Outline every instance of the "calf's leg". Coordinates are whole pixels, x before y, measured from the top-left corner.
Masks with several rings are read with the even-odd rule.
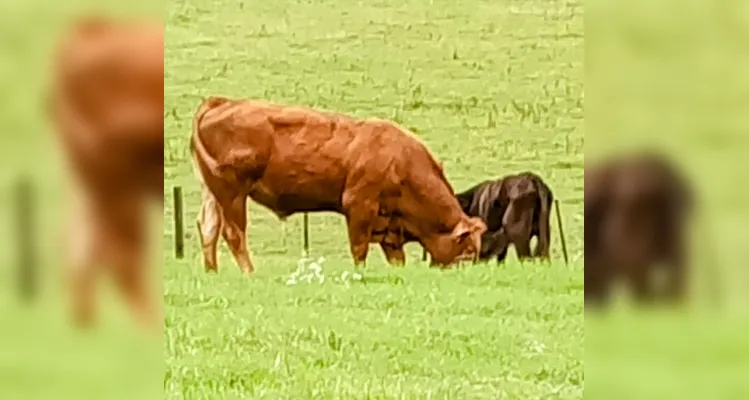
[[[550,258],[550,233],[549,212],[545,213],[540,213],[539,217],[536,238],[537,236],[537,243],[534,250],[533,256],[548,261]]]
[[[664,261],[668,270],[668,278],[665,295],[667,299],[672,302],[679,302],[684,300],[686,293],[688,267],[682,238],[680,236],[671,238],[665,250]]]
[[[656,296],[656,292],[654,287],[651,273],[653,269],[652,262],[639,262],[636,264],[627,266],[624,270],[628,277],[630,287],[637,303],[646,305],[652,303]]]
[[[610,268],[611,266],[596,260],[591,256],[586,262],[584,274],[584,306],[586,310],[598,310],[608,305],[610,294],[611,286],[613,279],[613,270]]]
[[[521,204],[513,201],[509,206],[503,217],[503,225],[507,238],[514,246],[519,259],[522,261],[531,257],[530,240],[533,214],[532,209],[528,209]]]
[[[499,264],[503,263],[506,258],[509,246],[504,246],[506,247],[499,252],[498,252],[496,256],[497,264]]]
[[[493,257],[497,257],[497,261],[498,263],[504,260],[509,243],[503,228],[498,231],[489,233],[489,232],[483,234],[481,238],[481,250],[479,256],[479,262],[487,261]]]

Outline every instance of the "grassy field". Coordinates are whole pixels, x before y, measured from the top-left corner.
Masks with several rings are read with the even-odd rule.
[[[583,152],[583,18],[581,2],[467,0],[459,5],[443,0],[401,2],[305,1],[174,1],[167,8],[165,95],[166,119],[165,192],[171,193],[171,185],[182,185],[185,192],[189,251],[185,261],[172,260],[171,207],[165,209],[164,287],[166,376],[164,382],[166,398],[203,399],[263,398],[274,399],[432,398],[437,399],[580,399],[583,393],[582,218]],[[342,216],[311,214],[311,254],[325,257],[325,283],[286,285],[301,253],[301,216],[292,217],[284,227],[270,212],[251,204],[249,239],[258,274],[243,279],[223,245],[218,276],[204,274],[192,225],[199,206],[199,191],[188,160],[187,142],[192,115],[203,95],[263,98],[282,103],[306,105],[366,117],[390,117],[415,131],[444,163],[449,180],[460,190],[483,179],[523,170],[540,172],[561,200],[572,265],[562,263],[558,238],[554,236],[553,265],[488,265],[456,271],[435,272],[419,262],[420,247],[408,247],[409,264],[404,268],[388,268],[378,248],[373,247],[361,281],[340,282],[342,272],[352,271]]]
[[[155,256],[164,263],[165,341],[142,341],[116,298],[107,295],[99,331],[80,334],[69,329],[54,244],[64,185],[56,154],[38,104],[46,82],[47,52],[67,17],[95,3],[99,9],[164,11],[159,3],[88,0],[53,2],[11,0],[0,3],[0,327],[0,399],[170,398],[209,399],[262,398],[379,398],[488,399],[581,398],[584,390],[589,399],[747,399],[747,256],[744,231],[747,222],[746,155],[746,51],[736,48],[743,10],[723,10],[722,34],[695,25],[711,14],[700,2],[663,7],[669,2],[587,2],[585,12],[585,126],[583,122],[583,9],[580,1],[448,1],[368,2],[289,2],[171,1],[167,3],[165,193],[176,183],[185,187],[189,228],[198,208],[198,191],[187,158],[188,123],[201,96],[214,94],[263,98],[366,116],[391,117],[417,132],[445,164],[449,178],[459,190],[482,179],[528,168],[543,174],[561,200],[573,266],[520,266],[515,263],[444,272],[432,271],[417,261],[420,249],[410,246],[407,268],[388,268],[375,247],[361,281],[340,282],[341,272],[352,271],[341,217],[311,215],[313,255],[325,257],[325,284],[286,284],[301,251],[300,216],[283,225],[262,208],[251,205],[250,241],[258,272],[254,278],[242,278],[224,248],[219,276],[203,274],[194,236],[189,235],[187,261],[172,260],[172,209],[166,204],[163,249]],[[700,261],[704,271],[720,271],[723,297],[734,313],[633,313],[624,306],[607,318],[582,317],[582,235],[583,137],[587,157],[653,141],[677,157],[693,175],[709,225],[699,250],[713,246],[718,258]],[[43,285],[37,304],[24,308],[15,299],[11,184],[20,170],[31,175],[37,184]],[[153,274],[158,285],[163,274],[159,267]],[[555,235],[554,259],[561,258]]]

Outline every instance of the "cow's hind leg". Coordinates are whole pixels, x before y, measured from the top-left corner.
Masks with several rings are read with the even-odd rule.
[[[203,254],[205,272],[214,272],[218,271],[217,252],[218,239],[224,225],[222,211],[218,203],[215,198],[205,186],[202,190],[202,203],[197,222],[197,226]]]
[[[85,204],[81,198],[76,198],[68,225],[66,249],[66,270],[72,302],[73,320],[80,326],[87,326],[93,321],[95,310],[95,282],[100,271],[102,258],[101,234],[99,221],[92,212],[90,204]]]
[[[153,307],[146,283],[147,261],[147,205],[144,198],[132,194],[128,196],[120,196],[115,200],[110,200],[102,214],[102,228],[104,236],[107,259],[118,288],[136,319],[142,324],[151,328],[156,328],[161,325]]]
[[[229,196],[218,201],[221,209],[224,223],[222,231],[223,236],[229,246],[231,252],[242,272],[249,274],[254,272],[254,266],[251,260],[247,246],[246,234],[247,224],[247,195],[236,194]]]

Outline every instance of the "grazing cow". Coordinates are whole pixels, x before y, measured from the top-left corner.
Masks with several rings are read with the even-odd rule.
[[[585,173],[585,298],[586,306],[604,306],[608,300],[612,284],[619,279],[625,279],[639,302],[649,302],[662,296],[675,300],[681,299],[684,293],[686,267],[684,247],[684,226],[692,205],[692,196],[689,187],[673,166],[665,158],[653,153],[645,153],[612,160],[588,169]],[[664,293],[656,288],[653,275],[658,262],[663,263],[668,276],[668,282]]]
[[[475,257],[481,247],[480,238],[487,226],[478,218],[472,218],[463,213],[441,168],[424,144],[413,135],[392,122],[380,120],[358,120],[347,116],[325,113],[305,108],[278,105],[256,100],[237,100],[213,97],[204,101],[196,111],[190,147],[197,176],[202,183],[203,203],[198,220],[206,270],[217,270],[216,245],[220,233],[226,240],[239,267],[246,273],[255,271],[246,246],[247,196],[272,211],[282,219],[299,212],[328,211],[340,213],[346,217],[351,252],[356,264],[365,263],[370,241],[379,243],[392,263],[402,260],[402,245],[407,237],[416,239],[432,254],[433,264],[443,266]]]
[[[75,182],[75,208],[71,214],[68,249],[71,253],[68,262],[75,320],[84,325],[94,321],[94,282],[103,266],[107,266],[138,320],[159,328],[161,323],[148,295],[145,281],[146,245],[146,208],[150,200],[163,204],[163,26],[159,23],[152,24],[116,21],[96,16],[79,20],[62,40],[57,49],[48,108],[53,125]]]
[[[485,261],[495,256],[498,262],[505,260],[509,244],[514,245],[519,258],[523,260],[532,257],[549,259],[550,235],[549,221],[551,205],[554,201],[552,192],[539,175],[529,172],[523,172],[498,179],[484,181],[456,195],[464,212],[469,215],[479,217],[487,224],[487,231],[482,237],[482,249],[478,259]],[[537,244],[533,253],[531,253],[530,242],[534,235],[537,239]]]

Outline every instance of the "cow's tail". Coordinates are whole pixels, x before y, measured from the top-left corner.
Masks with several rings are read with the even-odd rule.
[[[190,141],[190,147],[195,173],[199,181],[203,184],[203,179],[200,167],[201,162],[205,164],[210,170],[217,170],[218,166],[218,162],[208,153],[200,139],[199,133],[201,123],[205,115],[211,110],[230,101],[229,99],[218,97],[209,97],[202,102],[195,113],[193,120],[192,133]]]
[[[196,225],[203,250],[205,250],[207,244],[205,240],[207,236],[211,236],[212,231],[222,224],[220,214],[217,209],[217,204],[214,196],[206,185],[201,166],[202,162],[210,171],[217,171],[219,164],[206,150],[199,136],[200,126],[205,115],[211,110],[229,101],[228,99],[217,97],[210,97],[201,103],[196,112],[193,121],[192,134],[190,140],[190,150],[192,158],[194,171],[195,175],[201,186],[201,208],[197,217]]]
[[[544,182],[539,179],[537,183],[540,202],[540,207],[538,219],[539,225],[539,235],[538,242],[536,246],[536,255],[545,258],[549,258],[550,239],[550,216],[551,206],[553,202],[553,194],[548,186]]]

